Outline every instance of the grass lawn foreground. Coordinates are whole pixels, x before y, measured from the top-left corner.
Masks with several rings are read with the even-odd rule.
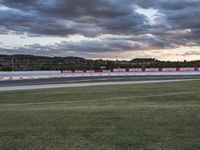
[[[100,86],[92,87],[68,88],[21,91],[0,92],[0,150],[129,150],[200,150],[200,81],[187,81],[187,82],[147,84],[133,85]]]

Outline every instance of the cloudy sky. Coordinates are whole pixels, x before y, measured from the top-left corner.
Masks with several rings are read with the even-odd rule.
[[[200,59],[200,0],[0,0],[0,54],[27,54],[51,56],[77,56],[87,58],[119,59],[146,58],[152,57],[163,60],[189,60]]]

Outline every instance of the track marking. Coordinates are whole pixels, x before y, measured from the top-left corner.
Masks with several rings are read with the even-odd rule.
[[[84,83],[80,83],[62,84],[53,84],[37,85],[33,85],[19,86],[1,87],[0,86],[0,91],[11,91],[28,90],[45,89],[61,88],[76,87],[81,87],[98,86],[104,86],[115,85],[119,85],[140,84],[145,84],[162,83],[168,83],[192,81],[196,81],[200,80],[200,79],[176,79],[172,80],[156,80],[138,81],[130,81],[112,82],[100,82]]]
[[[137,96],[121,97],[107,98],[103,99],[83,100],[72,101],[68,101],[52,102],[42,102],[32,103],[28,103],[12,104],[0,104],[0,106],[14,106],[29,105],[36,105],[51,104],[59,104],[72,103],[87,102],[105,101],[116,100],[124,100],[134,98],[146,98],[157,97],[168,96],[181,95],[185,95],[197,92],[199,92],[199,90],[197,91],[193,91],[177,92],[169,93],[161,94],[147,95],[141,96]]]

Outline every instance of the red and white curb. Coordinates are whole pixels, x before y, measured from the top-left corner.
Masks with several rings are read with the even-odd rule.
[[[120,72],[118,73],[114,72],[112,73],[70,73],[56,74],[46,75],[48,74],[42,75],[43,74],[37,75],[11,75],[3,76],[5,75],[0,75],[0,81],[11,80],[17,80],[40,79],[56,78],[63,77],[87,77],[110,76],[116,77],[119,76],[172,76],[177,75],[181,76],[194,75],[199,75],[200,77],[200,72],[128,72],[130,73],[124,72],[125,73]]]
[[[64,77],[66,76],[60,75],[52,75],[48,76],[42,75],[44,76],[5,76],[7,77],[0,76],[0,81],[4,81],[15,80],[22,80],[37,79],[43,79],[47,78],[45,79],[52,78]]]

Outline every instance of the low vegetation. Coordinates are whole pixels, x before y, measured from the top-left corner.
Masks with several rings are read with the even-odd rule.
[[[147,67],[147,68],[154,67],[200,67],[200,61],[185,61],[179,62],[161,61],[154,59],[150,58],[146,59],[134,59],[130,61],[123,61],[115,60],[117,61],[107,60],[95,60],[87,59],[76,57],[45,57],[41,56],[23,55],[0,55],[0,71],[9,71],[13,70],[17,71],[30,70],[97,70],[102,69],[123,68],[134,68]]]
[[[0,92],[0,149],[5,150],[68,150],[79,150],[88,149],[103,150],[107,149],[112,150],[118,149],[124,150],[126,149],[135,150],[200,150],[200,144],[200,81],[188,81],[188,82],[153,84],[108,86],[69,88],[41,90],[4,92]]]

